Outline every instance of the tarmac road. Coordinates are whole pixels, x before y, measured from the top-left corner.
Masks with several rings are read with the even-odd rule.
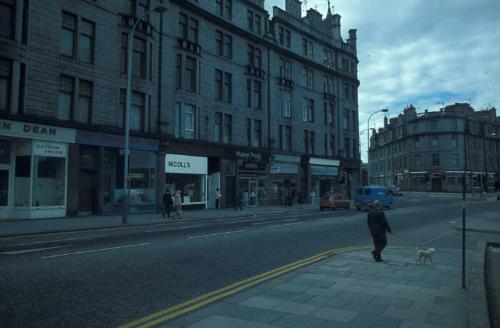
[[[340,247],[369,245],[371,241],[366,226],[366,212],[338,211],[329,213],[312,213],[269,219],[259,218],[240,220],[231,219],[212,222],[178,222],[166,225],[39,236],[0,240],[0,293],[3,297],[0,307],[1,327],[114,327],[233,283],[324,251]],[[390,238],[391,245],[417,246],[428,245],[446,248],[460,248],[460,238],[454,228],[461,211],[461,203],[457,199],[403,198],[396,199],[395,209],[386,212],[396,236]],[[470,205],[469,212],[476,216],[498,210],[498,204],[490,201]],[[468,246],[473,247],[473,239]]]

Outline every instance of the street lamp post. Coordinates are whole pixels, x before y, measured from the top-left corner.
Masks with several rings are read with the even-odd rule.
[[[488,168],[487,164],[486,147],[486,130],[485,132],[486,127],[484,127],[483,140],[483,155],[485,175],[485,193],[488,193]],[[493,132],[488,135],[491,137],[493,137],[497,135],[495,134],[497,133]]]
[[[125,114],[125,123],[124,158],[124,196],[122,218],[122,224],[127,224],[128,220],[129,200],[129,129],[129,117],[131,102],[131,88],[132,66],[132,52],[134,36],[135,31],[140,21],[150,14],[151,12],[155,11],[159,13],[166,11],[166,6],[156,6],[146,12],[136,20],[129,34],[128,38],[127,69],[126,101],[124,116]]]
[[[466,251],[466,237],[465,233],[466,223],[466,208],[465,204],[466,200],[466,182],[467,160],[467,135],[469,128],[469,124],[467,116],[465,116],[464,121],[464,133],[463,137],[464,145],[464,154],[463,158],[464,160],[462,184],[462,283],[462,289],[466,289],[465,283],[466,275],[465,277],[466,254],[465,249]]]
[[[365,132],[369,131],[368,130],[367,128],[364,129],[359,132],[359,139],[361,139],[361,135]],[[363,171],[364,170],[360,169],[361,175],[361,183],[363,183]],[[359,148],[358,150],[361,155],[361,144],[362,143],[358,142],[358,146]],[[367,160],[367,170],[368,168],[368,158]],[[362,161],[361,162],[362,164]],[[368,185],[368,182],[367,183]]]
[[[384,113],[388,112],[388,109],[385,108],[374,112],[371,114],[370,115],[367,122],[367,174],[368,182],[367,180],[368,185],[370,185],[371,175],[371,171],[369,158],[370,138],[370,120],[373,115],[380,112],[384,112]]]

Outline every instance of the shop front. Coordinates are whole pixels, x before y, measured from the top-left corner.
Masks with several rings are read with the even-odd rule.
[[[319,198],[324,196],[329,193],[339,192],[339,170],[340,160],[331,160],[319,158],[310,158],[309,163],[309,168],[311,180],[309,200],[314,203],[319,201]]]
[[[426,171],[411,171],[410,174],[410,190],[415,191],[429,191],[428,188],[429,181],[428,180],[428,172]]]
[[[272,159],[270,169],[271,193],[269,201],[270,205],[283,205],[288,206],[297,202],[297,196],[300,189],[299,182],[299,170],[301,158],[298,156],[283,155],[279,154],[275,154],[271,157]]]
[[[0,219],[16,218],[27,219],[62,217],[66,216],[67,206],[68,162],[68,143],[74,143],[76,130],[71,129],[39,124],[7,120],[0,120]]]
[[[92,131],[78,130],[76,140],[78,144],[71,151],[72,164],[70,169],[79,178],[72,181],[70,187],[78,197],[74,199],[71,210],[81,215],[96,213],[112,214],[121,212],[123,208],[124,192],[124,137],[120,135]],[[157,187],[157,170],[159,141],[145,138],[131,137],[130,142],[129,165],[129,190],[130,194],[129,203],[129,209],[130,213],[151,212],[156,211]]]
[[[235,153],[237,166],[237,193],[239,193],[244,207],[251,207],[264,206],[269,204],[268,193],[268,167],[269,155],[261,152],[256,152],[236,151]]]
[[[169,190],[173,198],[178,190],[181,192],[182,201],[182,206],[193,209],[198,208],[207,209],[208,177],[208,157],[192,156],[166,153],[165,158],[165,190]]]

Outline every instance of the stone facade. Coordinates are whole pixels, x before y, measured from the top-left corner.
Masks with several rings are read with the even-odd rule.
[[[298,157],[300,167],[294,186],[305,202],[312,191],[317,196],[329,191],[342,191],[348,194],[357,181],[359,172],[358,129],[356,31],[351,29],[345,42],[340,35],[340,16],[329,9],[326,18],[311,8],[302,18],[300,0],[286,0],[287,11],[274,6],[272,19],[264,7],[264,0],[176,0],[62,1],[18,0],[4,4],[12,20],[11,29],[0,34],[0,57],[7,100],[0,110],[0,118],[75,129],[77,137],[69,148],[70,174],[77,174],[83,154],[88,154],[95,162],[84,170],[96,170],[91,200],[98,205],[90,211],[102,212],[106,201],[105,185],[110,183],[100,172],[106,168],[107,147],[113,145],[112,136],[123,135],[126,74],[127,36],[137,18],[156,6],[165,6],[166,12],[152,12],[138,25],[133,46],[131,136],[138,138],[137,149],[151,151],[147,140],[155,140],[158,146],[154,153],[158,159],[169,153],[209,157],[208,175],[216,174],[223,195],[222,206],[231,206],[239,186],[236,151],[259,152],[267,161],[267,179],[274,154]],[[338,185],[338,177],[326,177],[328,187],[319,187],[309,172],[310,158],[326,159],[341,172],[347,172],[349,184]],[[161,158],[156,161],[155,168],[158,172],[154,188],[159,195],[165,184]],[[103,140],[91,143],[88,133],[82,139],[95,149],[82,149],[79,134],[87,132],[95,132]],[[273,186],[266,182],[262,187],[262,204],[268,203]],[[68,201],[68,213],[81,212],[79,201]],[[68,190],[79,193],[80,183],[69,178]],[[121,156],[119,152],[111,156],[117,164]],[[286,74],[283,61],[288,63]]]
[[[464,169],[468,172],[466,177],[467,189],[469,191],[488,187],[488,191],[493,191],[495,187],[495,182],[499,180],[500,166],[500,121],[496,115],[496,108],[486,110],[476,111],[467,103],[455,103],[435,112],[426,111],[418,114],[413,106],[406,107],[403,113],[396,117],[389,120],[385,119],[384,127],[379,129],[370,139],[370,153],[371,177],[372,183],[388,185],[396,185],[405,190],[426,191],[440,191],[457,192],[462,191],[463,173]],[[467,143],[464,150],[464,139]],[[464,167],[465,158],[468,164]]]

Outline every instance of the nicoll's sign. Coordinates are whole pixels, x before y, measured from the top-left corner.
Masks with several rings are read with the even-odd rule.
[[[191,167],[191,163],[189,162],[184,162],[172,161],[168,161],[167,163],[167,167],[172,168],[184,168],[189,169]]]
[[[206,157],[192,156],[172,154],[165,154],[165,172],[168,173],[192,174],[203,175],[207,175],[207,169],[208,161]]]
[[[39,124],[7,120],[0,120],[0,135],[33,139],[38,139],[74,143],[76,138],[76,130],[73,129],[51,126]]]

